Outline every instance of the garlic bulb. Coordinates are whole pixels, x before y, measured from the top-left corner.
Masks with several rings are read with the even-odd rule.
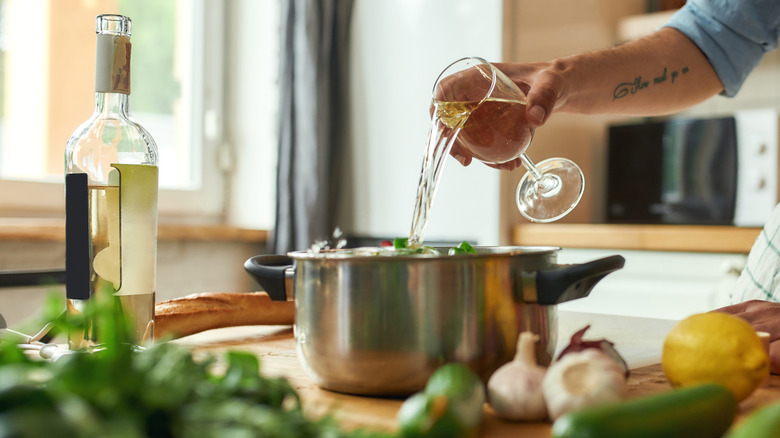
[[[617,362],[598,350],[594,349],[588,349],[577,352],[569,353],[549,367],[542,384],[543,393],[546,401],[549,414],[553,420],[568,412],[603,403],[621,400],[625,396],[626,388],[626,380],[624,370]]]
[[[541,420],[547,417],[546,407],[542,392],[542,382],[546,369],[536,364],[535,345],[539,337],[531,332],[522,332],[519,336],[516,354],[513,360],[499,368],[490,378],[488,382],[488,393],[489,401],[499,417],[510,420]]]

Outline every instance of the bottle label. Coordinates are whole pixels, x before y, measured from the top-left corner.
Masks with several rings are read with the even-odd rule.
[[[119,204],[121,255],[121,287],[117,288],[116,295],[126,295],[149,294],[155,292],[157,227],[158,183],[158,166],[144,165],[112,164],[118,174],[119,184]]]
[[[116,295],[130,295],[143,294],[151,296],[155,291],[156,265],[158,166],[130,164],[112,164],[106,185],[89,186],[87,174],[83,173],[66,174],[66,294],[69,299],[88,299],[98,290],[109,289]]]
[[[130,37],[125,35],[101,34],[97,34],[96,59],[95,91],[115,93],[130,94],[130,68],[131,48]]]
[[[68,299],[76,299],[85,300],[90,297],[90,244],[89,231],[88,180],[86,173],[72,173],[66,175],[66,295]]]

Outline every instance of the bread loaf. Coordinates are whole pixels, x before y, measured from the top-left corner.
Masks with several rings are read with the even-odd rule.
[[[155,339],[182,337],[210,329],[248,325],[291,325],[294,321],[294,302],[290,301],[278,302],[272,301],[265,291],[251,293],[205,293],[195,294],[157,303],[155,307]]]

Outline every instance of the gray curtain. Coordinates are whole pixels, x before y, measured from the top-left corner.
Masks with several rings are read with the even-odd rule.
[[[280,112],[276,218],[270,249],[277,254],[306,249],[316,241],[330,237],[335,228],[340,170],[338,166],[345,153],[343,117],[345,113],[348,64],[348,37],[353,0],[282,0],[281,41]]]

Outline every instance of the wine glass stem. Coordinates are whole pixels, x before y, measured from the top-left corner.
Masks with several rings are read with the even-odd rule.
[[[525,153],[521,153],[521,160],[524,166],[528,172],[530,172],[535,181],[539,181],[543,178],[543,174],[538,170],[534,164],[528,157]]]

